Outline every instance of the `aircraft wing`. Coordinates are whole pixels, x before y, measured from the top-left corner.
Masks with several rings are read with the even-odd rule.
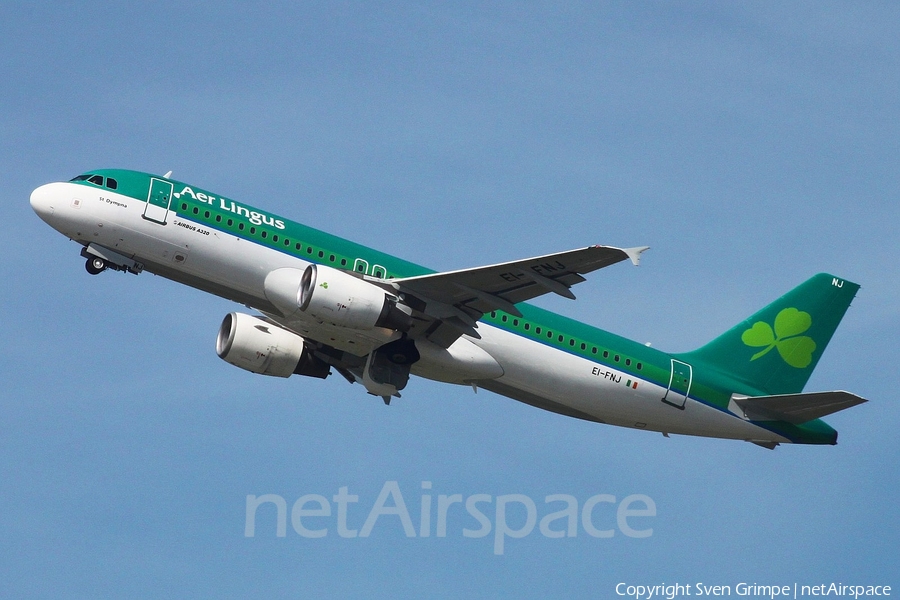
[[[390,280],[402,294],[423,300],[424,305],[415,308],[427,322],[419,324],[425,329],[425,336],[436,343],[447,346],[464,332],[477,338],[476,323],[484,313],[500,310],[515,316],[522,316],[515,304],[551,292],[574,300],[570,287],[585,280],[582,275],[627,259],[637,265],[641,255],[648,247],[622,249],[608,246],[590,246],[590,247],[487,266]]]

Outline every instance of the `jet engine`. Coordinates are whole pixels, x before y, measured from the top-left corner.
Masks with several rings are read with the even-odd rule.
[[[370,330],[377,327],[392,329],[404,332],[408,331],[413,323],[408,308],[398,303],[398,299],[380,287],[342,271],[321,265],[310,264],[302,274],[297,294],[298,308],[308,315],[327,323],[358,330]]]
[[[233,312],[225,316],[217,336],[216,349],[218,356],[230,364],[255,373],[286,378],[294,374],[323,378],[327,377],[330,372],[329,365],[313,355],[302,337],[267,321],[261,318],[241,313]]]

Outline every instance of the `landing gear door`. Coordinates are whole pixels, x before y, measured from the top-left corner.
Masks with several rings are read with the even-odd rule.
[[[161,224],[166,224],[166,221],[173,192],[173,184],[156,178],[151,178],[151,183],[144,215],[145,219]]]
[[[677,408],[684,409],[686,399],[689,394],[692,380],[692,367],[688,364],[671,358],[671,368],[669,385],[662,401]]]

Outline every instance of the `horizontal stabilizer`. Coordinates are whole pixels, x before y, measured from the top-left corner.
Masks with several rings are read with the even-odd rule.
[[[798,424],[822,417],[863,403],[868,400],[845,391],[819,392],[750,397],[734,394],[729,405],[729,410],[750,420],[775,420]]]

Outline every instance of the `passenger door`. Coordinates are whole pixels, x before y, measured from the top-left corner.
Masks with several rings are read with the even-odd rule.
[[[155,178],[151,178],[150,190],[148,196],[146,207],[143,215],[145,219],[161,224],[166,224],[167,217],[173,193],[173,184],[169,182]]]
[[[671,359],[671,367],[669,387],[661,401],[684,410],[686,399],[689,394],[692,380],[692,369],[691,365],[675,359]]]

